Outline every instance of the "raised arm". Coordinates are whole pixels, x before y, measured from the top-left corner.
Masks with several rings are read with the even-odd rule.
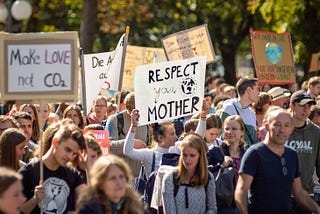
[[[134,139],[136,129],[138,125],[139,118],[139,114],[138,110],[134,109],[131,114],[131,125],[129,129],[129,131],[126,137],[124,142],[123,153],[133,159],[140,161],[146,161],[150,155],[147,154],[146,150],[136,149],[134,149],[138,147],[134,146],[140,143],[140,144],[145,145],[145,143],[140,140]]]
[[[206,129],[206,117],[210,109],[210,107],[207,101],[204,98],[203,102],[202,109],[200,113],[200,117],[199,122],[196,129],[195,133],[199,134],[203,139],[205,137]]]

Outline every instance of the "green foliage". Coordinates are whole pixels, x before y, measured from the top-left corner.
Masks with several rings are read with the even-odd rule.
[[[198,0],[179,0],[175,1],[169,0],[98,0],[97,23],[94,46],[94,51],[108,51],[114,49],[121,35],[125,32],[126,26],[130,26],[129,44],[153,47],[161,47],[161,38],[167,35],[202,24],[207,23],[214,46],[215,51],[223,56],[223,61],[228,73],[229,82],[233,84],[235,77],[235,54],[247,55],[250,51],[249,28],[268,31],[285,32],[291,32],[296,63],[303,64],[306,70],[310,61],[311,53],[319,51],[320,37],[320,0],[314,0]],[[79,31],[82,20],[83,0],[30,0],[34,11],[31,18],[25,24],[24,30],[29,32],[74,30]],[[97,20],[92,20],[93,25]]]

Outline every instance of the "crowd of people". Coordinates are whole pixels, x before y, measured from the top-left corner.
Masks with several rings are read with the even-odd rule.
[[[67,103],[49,104],[14,103],[5,115],[0,115],[0,213],[130,213],[134,214],[147,213],[217,213],[221,214],[238,213],[293,213],[297,214],[320,213],[320,90],[320,77],[316,76],[310,78],[301,88],[290,91],[293,87],[262,85],[254,78],[240,78],[235,86],[228,85],[222,77],[209,76],[206,81],[202,108],[199,113],[172,120],[146,125],[139,126],[139,109],[135,109],[135,93],[126,91],[120,92],[109,98],[101,95],[96,97],[91,112],[85,116],[80,105]],[[229,167],[233,168],[234,197],[231,203],[227,205],[221,202],[216,193],[217,172]],[[153,185],[147,202],[134,186],[143,166],[146,178],[154,176]],[[107,154],[104,153],[98,140],[89,130],[108,130],[110,149]]]

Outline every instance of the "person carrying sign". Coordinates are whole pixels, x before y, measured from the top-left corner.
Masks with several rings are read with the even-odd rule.
[[[85,140],[81,131],[75,124],[62,124],[62,122],[51,140],[51,145],[48,151],[44,155],[41,160],[33,160],[28,164],[21,168],[19,171],[23,176],[24,193],[27,198],[26,203],[22,206],[26,213],[40,213],[39,207],[42,206],[44,213],[66,213],[74,209],[75,203],[76,193],[85,186],[84,181],[77,170],[66,165],[68,162],[73,160],[79,153],[80,149],[86,149]],[[41,165],[42,160],[43,164],[43,181],[41,181]],[[50,133],[50,126],[44,134],[46,136],[48,130]]]

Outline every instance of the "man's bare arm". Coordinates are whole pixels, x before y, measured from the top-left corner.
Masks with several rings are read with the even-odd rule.
[[[235,192],[235,201],[238,211],[239,214],[247,214],[248,212],[248,191],[250,187],[253,180],[253,176],[247,174],[241,173],[239,176]]]

